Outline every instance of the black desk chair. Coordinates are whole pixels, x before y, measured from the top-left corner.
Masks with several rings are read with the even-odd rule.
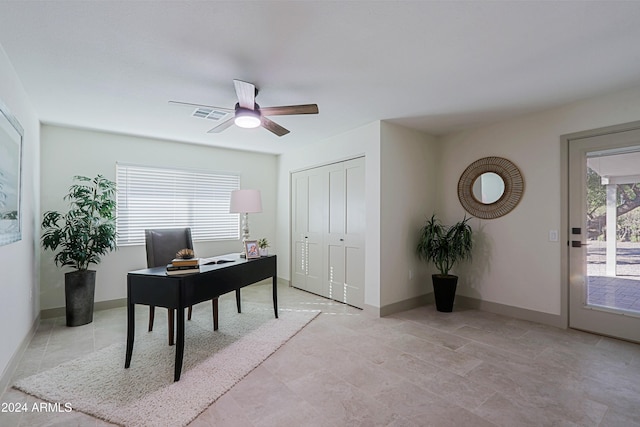
[[[178,228],[176,229],[149,229],[145,230],[145,237],[147,261],[147,268],[165,266],[170,263],[175,257],[177,252],[182,249],[193,249],[191,233],[190,228]],[[168,309],[168,327],[169,345],[174,345],[174,323],[175,309]],[[214,330],[218,330],[218,298],[212,299]],[[152,332],[155,312],[155,306],[150,306],[149,321],[149,326],[148,330]],[[192,307],[188,306],[188,320],[191,320],[192,314]]]

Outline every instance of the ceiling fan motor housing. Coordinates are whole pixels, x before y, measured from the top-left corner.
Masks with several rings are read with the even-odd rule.
[[[250,109],[244,108],[239,105],[239,103],[236,103],[235,106],[235,111],[237,112],[240,110],[247,110],[251,111]],[[254,104],[254,110],[259,111],[260,107],[259,104],[255,103]]]
[[[261,125],[261,116],[258,104],[254,102],[254,109],[252,110],[247,108],[241,107],[238,102],[235,107],[235,116],[234,121],[237,126],[244,128],[255,128]]]

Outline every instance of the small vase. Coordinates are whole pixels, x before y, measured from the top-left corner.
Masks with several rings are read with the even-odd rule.
[[[268,256],[268,248],[259,248],[259,255],[262,256]]]

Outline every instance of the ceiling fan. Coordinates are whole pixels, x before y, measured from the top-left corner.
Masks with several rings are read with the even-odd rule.
[[[255,101],[258,91],[254,84],[234,79],[234,84],[238,102],[233,109],[175,101],[168,101],[173,105],[187,106],[196,108],[192,116],[219,121],[208,133],[219,133],[233,125],[245,128],[253,128],[261,126],[280,137],[289,133],[290,131],[266,117],[276,115],[318,114],[318,104],[310,104],[269,107],[261,108]]]

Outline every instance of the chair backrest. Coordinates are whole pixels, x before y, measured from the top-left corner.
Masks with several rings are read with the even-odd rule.
[[[174,259],[177,252],[184,248],[193,249],[191,233],[190,228],[178,228],[174,229],[149,229],[145,230],[145,237],[147,260],[147,268],[164,266],[170,263]]]

